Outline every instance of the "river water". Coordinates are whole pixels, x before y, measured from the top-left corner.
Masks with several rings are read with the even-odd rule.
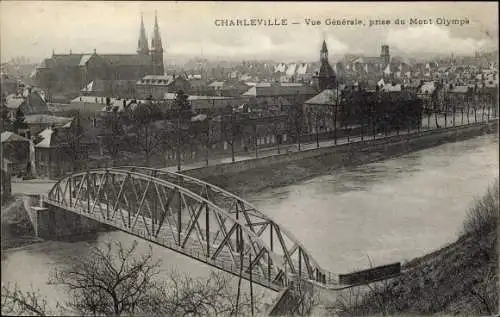
[[[461,142],[447,144],[386,161],[341,170],[292,185],[268,190],[245,198],[291,231],[323,268],[333,272],[345,272],[369,267],[371,259],[374,265],[407,260],[423,255],[455,240],[459,232],[468,207],[474,198],[482,195],[498,174],[498,136],[488,135]],[[136,238],[121,232],[101,233],[95,240],[72,242],[46,242],[10,251],[2,261],[2,282],[15,281],[23,289],[39,289],[53,303],[67,299],[64,290],[47,283],[49,274],[56,266],[68,265],[69,256],[85,256],[91,246],[110,239],[131,242]],[[188,273],[195,277],[207,277],[209,267],[169,250],[152,245],[155,257],[162,259],[164,272],[173,269]],[[140,249],[147,250],[148,242],[139,241]]]

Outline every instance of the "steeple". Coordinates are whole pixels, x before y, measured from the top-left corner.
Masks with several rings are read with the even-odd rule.
[[[162,53],[163,52],[162,43],[158,23],[156,10],[155,12],[155,18],[154,31],[151,43],[151,51],[160,52]]]
[[[331,66],[328,61],[328,51],[325,39],[323,40],[322,47],[320,51],[320,68],[318,73],[316,77],[317,81],[318,88],[321,92],[325,89],[331,89],[335,87],[336,83],[336,77],[335,72]]]
[[[162,43],[158,23],[157,14],[155,10],[155,19],[154,30],[152,39],[151,44],[151,51],[152,70],[152,74],[157,75],[164,75],[163,52]]]
[[[326,42],[327,41],[323,40],[322,49],[321,47],[320,56],[320,61],[323,62],[328,62],[328,51],[327,47]]]
[[[148,55],[149,53],[148,42],[144,25],[142,13],[141,15],[141,20],[140,33],[138,43],[137,53],[139,54]]]

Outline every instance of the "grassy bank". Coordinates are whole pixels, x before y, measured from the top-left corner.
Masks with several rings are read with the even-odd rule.
[[[238,195],[244,196],[248,194],[255,193],[271,188],[290,185],[298,182],[318,176],[330,173],[343,167],[353,166],[373,161],[382,159],[381,153],[374,152],[370,153],[358,153],[355,157],[343,158],[330,155],[323,156],[305,159],[285,164],[276,165],[248,170],[226,175],[222,175],[210,176],[204,179],[207,182],[228,190]]]
[[[469,211],[459,238],[455,242],[444,248],[420,258],[415,259],[405,264],[401,275],[396,279],[362,287],[344,291],[339,296],[336,303],[331,309],[341,316],[362,316],[411,314],[416,315],[492,315],[498,312],[498,278],[497,223],[499,216],[499,190],[498,180],[481,199],[475,200]]]

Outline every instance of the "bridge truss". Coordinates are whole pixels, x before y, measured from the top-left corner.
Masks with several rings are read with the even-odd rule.
[[[312,281],[316,284],[327,288],[338,283],[337,277],[323,270],[293,235],[255,207],[241,198],[218,187],[189,176],[162,170],[140,167],[118,167],[106,169],[98,169],[66,176],[58,181],[49,192],[47,203],[98,221],[188,256],[217,268],[277,291],[284,289],[295,279]]]

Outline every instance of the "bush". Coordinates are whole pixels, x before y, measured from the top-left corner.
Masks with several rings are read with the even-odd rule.
[[[493,185],[488,190],[484,196],[478,199],[476,198],[469,210],[465,221],[462,234],[479,234],[489,232],[494,229],[495,229],[499,215],[499,182],[497,178]]]

